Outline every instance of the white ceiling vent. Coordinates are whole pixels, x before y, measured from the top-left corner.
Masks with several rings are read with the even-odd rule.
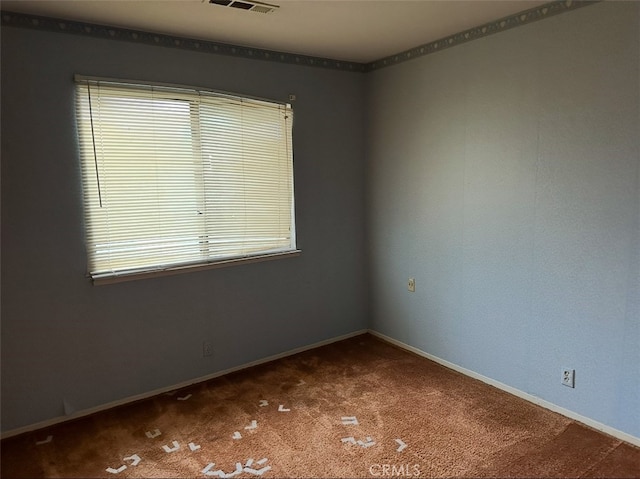
[[[270,13],[274,11],[279,8],[279,6],[261,2],[249,0],[208,0],[208,3],[233,8],[260,13]],[[207,0],[203,0],[203,2],[207,2]]]

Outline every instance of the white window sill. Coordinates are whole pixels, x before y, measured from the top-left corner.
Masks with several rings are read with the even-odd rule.
[[[260,255],[242,258],[236,258],[201,264],[178,266],[160,270],[156,270],[116,273],[108,275],[103,275],[91,278],[95,286],[101,285],[118,283],[143,279],[166,276],[226,267],[288,258],[300,256],[302,252],[301,250],[293,250],[285,252]]]

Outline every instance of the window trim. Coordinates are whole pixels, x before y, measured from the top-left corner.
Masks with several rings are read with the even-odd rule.
[[[292,184],[292,193],[291,232],[293,249],[283,251],[259,253],[240,257],[231,257],[171,265],[164,267],[154,267],[128,270],[117,272],[94,273],[88,272],[86,276],[92,280],[93,285],[99,285],[112,284],[156,277],[160,277],[227,267],[297,257],[302,254],[302,250],[296,247],[297,242],[296,238],[297,234],[295,208],[295,180]],[[290,107],[290,101],[281,101],[243,94],[236,94],[199,86],[140,80],[132,80],[116,78],[90,76],[75,74],[74,79],[75,84],[101,82],[114,83],[134,87],[157,87],[169,89],[173,88],[184,91],[212,93],[217,96],[233,99],[246,99],[261,102],[265,102],[271,105],[280,105]],[[294,170],[290,174],[295,175]]]
[[[161,269],[121,272],[123,273],[112,273],[101,275],[87,275],[92,281],[94,286],[119,283],[151,278],[169,276],[181,274],[242,265],[277,260],[301,256],[302,252],[299,248],[286,252],[256,255],[240,258],[234,258],[188,265],[182,265]]]
[[[282,101],[256,96],[241,94],[234,94],[229,92],[196,85],[189,85],[173,83],[149,81],[143,80],[136,80],[117,78],[90,76],[78,74],[74,74],[74,83],[91,82],[101,82],[114,83],[132,86],[130,87],[140,86],[170,88],[175,88],[181,90],[191,90],[195,92],[208,92],[220,96],[232,99],[236,99],[240,98],[266,102],[271,104],[288,105],[290,101]]]

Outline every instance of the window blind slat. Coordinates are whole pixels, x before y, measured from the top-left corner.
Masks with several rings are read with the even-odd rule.
[[[260,254],[295,250],[293,185],[292,114],[290,106],[190,90],[81,80],[76,85],[76,104],[83,176],[89,271],[92,277],[209,262]]]

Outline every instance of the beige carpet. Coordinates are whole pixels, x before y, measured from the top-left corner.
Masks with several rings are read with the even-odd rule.
[[[640,449],[400,349],[367,334],[113,410],[2,441],[2,477],[141,477],[145,478],[230,477],[248,478],[333,477],[640,477]]]

